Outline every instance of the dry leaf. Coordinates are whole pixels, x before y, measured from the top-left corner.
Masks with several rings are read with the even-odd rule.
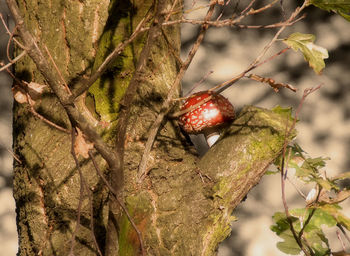
[[[44,85],[33,82],[28,83],[27,85],[29,89],[34,91],[39,94],[42,94],[45,87],[47,87],[47,85]]]
[[[28,98],[25,92],[24,92],[17,86],[16,86],[12,88],[13,95],[15,100],[19,103],[21,104],[26,103],[28,103]]]
[[[274,90],[276,92],[278,92],[280,88],[286,88],[291,90],[294,92],[296,92],[298,90],[292,86],[293,85],[282,83],[277,83],[274,79],[270,78],[267,78],[259,76],[254,74],[250,74],[248,77],[256,81],[269,84]]]
[[[38,83],[32,82],[28,83],[24,83],[26,84],[28,89],[27,88],[28,93],[32,99],[37,100],[38,100],[44,91],[44,90],[47,86],[48,85],[43,85]]]
[[[74,148],[75,153],[77,157],[80,155],[84,158],[86,159],[89,158],[88,151],[94,147],[93,143],[88,143],[85,139],[83,134],[79,128],[75,128],[77,129],[77,135],[75,139]]]

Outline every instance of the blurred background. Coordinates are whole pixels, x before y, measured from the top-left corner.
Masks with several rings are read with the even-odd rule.
[[[304,104],[297,127],[298,131],[297,142],[312,157],[322,156],[330,158],[325,169],[329,177],[345,171],[350,171],[350,160],[349,156],[350,144],[350,23],[337,15],[310,7],[306,9],[307,17],[285,31],[279,38],[283,39],[293,32],[310,33],[316,36],[316,44],[326,48],[330,54],[326,62],[326,68],[321,75],[316,75],[304,60],[302,54],[290,50],[251,72],[264,77],[270,77],[281,83],[289,83],[298,89],[297,94],[284,88],[277,94],[268,85],[244,78],[222,93],[232,102],[238,112],[244,105],[254,105],[267,108],[272,108],[277,105],[296,108],[300,101],[304,89],[322,84],[322,88],[309,96]],[[270,29],[241,29],[234,27],[224,27],[222,28],[211,28],[207,33],[205,39],[186,74],[183,83],[183,93],[185,94],[204,78],[195,91],[208,89],[231,78],[240,73],[255,59],[274,35],[278,28]],[[222,243],[219,249],[219,256],[241,255],[246,256],[279,256],[285,255],[277,250],[276,243],[280,239],[268,228],[273,224],[271,216],[277,211],[283,211],[281,198],[280,177],[268,175],[264,177],[235,211],[234,215],[238,217],[238,222],[232,223],[232,235]],[[12,194],[12,156],[10,152],[12,144],[12,103],[11,82],[6,73],[1,71],[0,76],[0,247],[0,256],[11,256],[17,253],[17,235],[15,223],[15,206]],[[284,16],[288,17],[295,8],[296,1],[282,1],[273,8],[261,14],[248,17],[241,22],[247,25],[266,25],[279,22]],[[182,55],[185,57],[197,35],[198,26],[185,23],[182,27]],[[209,1],[199,1],[185,0],[185,10],[193,10],[185,14],[187,18],[200,19],[205,15],[206,9],[197,7],[205,6]],[[231,0],[222,13],[222,19],[231,17],[244,9],[248,1]],[[287,184],[287,200],[290,207],[304,207],[305,203],[296,192],[292,185]],[[6,62],[6,47],[8,38],[3,27],[0,25],[0,61]],[[334,250],[341,250],[341,243],[337,238],[335,231],[331,229],[326,231]],[[265,57],[269,57],[286,47],[282,42],[277,42],[268,52]],[[193,140],[199,151],[204,154],[206,148],[200,136],[194,136]],[[7,20],[7,8],[4,0],[0,0],[0,11]],[[262,7],[267,1],[259,1],[255,3],[254,8]],[[341,205],[346,209],[350,209],[350,202],[346,202]],[[310,188],[301,188],[305,194]],[[216,15],[221,15],[219,10]]]
[[[254,105],[266,108],[272,108],[277,106],[297,108],[304,90],[322,84],[321,89],[308,96],[303,106],[297,126],[298,134],[296,141],[312,157],[331,157],[325,169],[328,177],[346,171],[350,171],[350,160],[349,156],[350,142],[350,23],[338,15],[314,8],[309,6],[305,11],[307,17],[284,31],[278,38],[282,39],[295,32],[314,34],[316,38],[316,44],[327,49],[330,57],[325,60],[326,67],[322,75],[316,75],[305,60],[300,52],[289,51],[256,69],[251,72],[264,77],[270,77],[278,82],[291,84],[299,90],[295,93],[283,88],[276,94],[268,85],[244,78],[226,90],[222,94],[228,98],[238,111],[246,105]],[[184,95],[200,81],[206,79],[193,91],[202,91],[228,80],[244,71],[255,59],[279,29],[240,29],[236,27],[210,28],[183,81],[183,91]],[[281,198],[280,175],[270,175],[264,177],[258,185],[249,193],[247,198],[233,213],[239,220],[232,224],[232,235],[222,243],[219,249],[218,256],[280,256],[285,255],[276,248],[276,243],[281,240],[269,229],[273,223],[271,217],[275,212],[284,210]],[[266,25],[275,23],[290,15],[301,1],[280,1],[272,8],[260,14],[248,17],[240,24],[251,25]],[[183,24],[182,29],[182,54],[185,58],[197,35],[198,27],[191,24]],[[203,19],[207,9],[197,8],[206,5],[209,1],[198,1],[186,0],[185,10],[192,10],[185,16],[190,19]],[[221,19],[226,19],[240,13],[251,1],[231,0],[222,13]],[[305,207],[305,202],[297,193],[292,184],[286,183],[288,205],[290,208]],[[343,250],[334,229],[327,229],[327,233],[333,250]],[[287,46],[279,40],[267,53],[263,59],[270,57]],[[202,136],[192,136],[194,142],[202,154],[206,151],[206,145]],[[345,213],[350,213],[350,200],[342,204]],[[253,5],[254,9],[259,8],[271,1],[259,1]],[[300,187],[306,195],[312,187]],[[216,17],[220,15],[218,10]]]

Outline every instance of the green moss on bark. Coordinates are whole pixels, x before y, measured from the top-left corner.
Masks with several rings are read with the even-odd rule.
[[[146,33],[127,46],[123,52],[114,62],[109,65],[107,72],[96,81],[89,91],[95,101],[96,112],[99,114],[101,121],[110,123],[117,120],[120,100],[122,99],[135,70],[135,63],[137,63],[139,55],[144,45],[144,41],[146,37]],[[134,1],[136,2],[114,0],[110,2],[109,12],[110,14],[103,33],[98,43],[98,50],[93,67],[93,71],[97,69],[111,52],[121,43],[128,39],[134,31],[139,23],[145,16],[151,7],[153,1]]]

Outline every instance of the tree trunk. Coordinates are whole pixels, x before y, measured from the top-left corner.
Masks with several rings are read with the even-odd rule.
[[[140,185],[136,182],[139,163],[144,150],[149,130],[158,115],[178,72],[177,58],[180,47],[180,31],[177,25],[160,28],[159,23],[164,20],[174,1],[166,0],[154,1],[94,0],[83,1],[59,0],[46,1],[17,0],[27,28],[36,38],[41,49],[47,49],[64,79],[65,83],[72,87],[77,80],[87,77],[96,70],[108,54],[121,42],[128,39],[143,18],[150,17],[146,22],[150,28],[129,45],[98,81],[78,100],[79,110],[103,137],[123,158],[121,164],[122,170],[118,173],[108,170],[106,162],[96,153],[97,163],[112,184],[118,191],[118,195],[127,208],[142,235],[146,255],[214,255],[218,244],[230,233],[231,213],[252,187],[258,183],[265,170],[281,151],[286,139],[285,132],[293,120],[283,112],[266,110],[253,107],[245,108],[234,123],[229,127],[222,138],[202,159],[198,158],[194,149],[183,136],[175,120],[165,118],[154,143],[147,166],[149,174]],[[137,255],[141,253],[140,242],[136,233],[125,213],[113,198],[102,179],[98,176],[90,159],[79,158],[83,181],[71,153],[72,138],[70,134],[58,130],[32,115],[28,105],[16,104],[14,110],[14,150],[20,157],[22,162],[15,164],[14,182],[19,238],[19,255],[66,255],[73,251],[75,255],[98,255],[98,247],[104,255]],[[66,111],[49,88],[36,100],[35,109],[39,114],[69,130],[71,126]],[[31,59],[26,56],[16,67],[16,77],[26,82],[47,83]],[[175,10],[181,10],[179,2]],[[176,19],[178,15],[172,15],[170,19]]]

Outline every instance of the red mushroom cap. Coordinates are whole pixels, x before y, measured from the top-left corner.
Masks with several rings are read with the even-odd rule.
[[[222,125],[223,124],[234,119],[235,115],[234,109],[231,103],[224,97],[222,95],[207,91],[201,91],[190,96],[185,102],[181,109],[181,111],[185,110],[195,105],[209,97],[212,96],[212,98],[188,112],[179,117],[179,123],[184,130],[188,133],[201,133],[206,129]]]

